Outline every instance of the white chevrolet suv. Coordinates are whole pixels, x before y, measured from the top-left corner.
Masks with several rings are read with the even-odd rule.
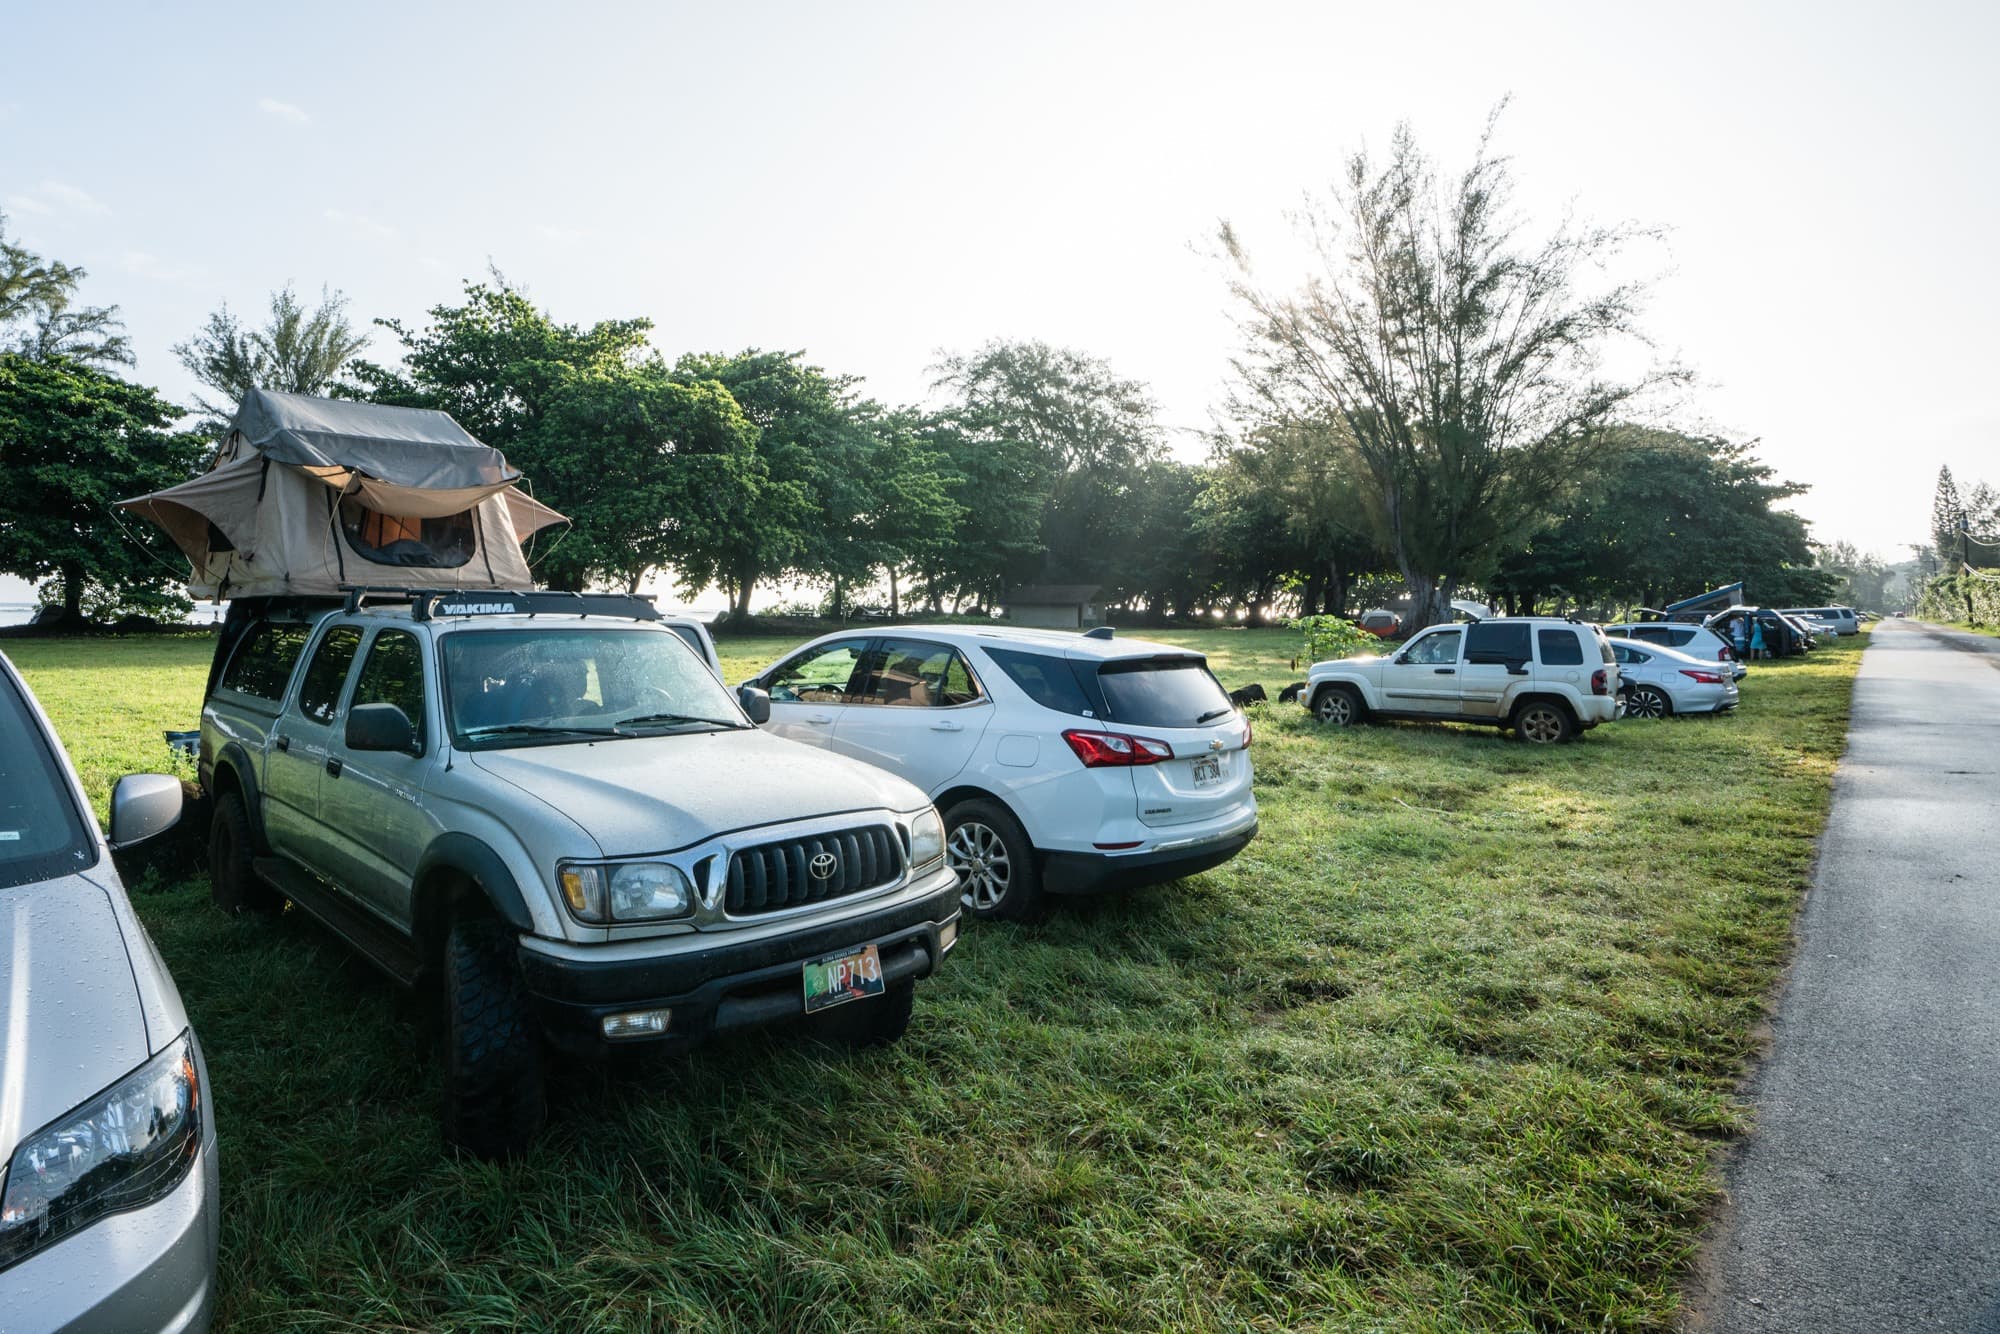
[[[946,822],[948,857],[963,874],[962,905],[977,916],[1020,919],[1036,914],[1050,896],[1129,888],[1177,879],[1220,865],[1245,847],[1258,830],[1249,752],[1250,730],[1197,652],[1143,640],[988,626],[910,626],[831,634],[809,643],[744,684],[770,694],[768,731],[876,764],[914,783],[936,803]]]

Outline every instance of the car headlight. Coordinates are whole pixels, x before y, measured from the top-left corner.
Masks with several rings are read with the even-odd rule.
[[[159,1054],[107,1090],[21,1142],[7,1164],[0,1194],[0,1270],[108,1215],[149,1205],[172,1191],[184,1177],[198,1152],[202,1136],[202,1094],[191,1035],[184,1032]]]
[[[913,818],[910,827],[912,876],[921,875],[934,869],[943,860],[945,853],[945,834],[943,822],[935,808],[930,808]]]
[[[623,863],[567,863],[558,870],[562,893],[573,914],[583,921],[598,924],[666,919],[690,914],[693,903],[693,890],[686,876],[672,864],[653,862]]]

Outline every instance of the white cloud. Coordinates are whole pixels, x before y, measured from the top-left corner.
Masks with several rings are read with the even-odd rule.
[[[259,98],[257,105],[259,110],[265,113],[296,124],[308,124],[311,118],[306,111],[294,104],[268,97]]]
[[[596,234],[590,229],[569,227],[547,224],[539,224],[535,228],[536,233],[545,239],[562,245],[573,245],[589,239]]]
[[[326,219],[359,238],[377,241],[388,241],[398,239],[399,233],[395,228],[365,215],[334,209],[328,209],[323,212]]]
[[[46,180],[26,191],[10,195],[6,201],[9,208],[24,212],[48,215],[65,212],[99,215],[109,214],[111,210],[87,191],[63,182]]]

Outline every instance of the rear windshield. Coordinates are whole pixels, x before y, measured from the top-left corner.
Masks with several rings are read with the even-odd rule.
[[[1097,673],[1109,720],[1134,726],[1183,728],[1203,726],[1228,716],[1233,710],[1228,697],[1200,658],[1171,658],[1105,663]]]
[[[66,775],[16,685],[0,675],[0,888],[65,876],[88,868],[96,861],[96,841],[73,800]]]

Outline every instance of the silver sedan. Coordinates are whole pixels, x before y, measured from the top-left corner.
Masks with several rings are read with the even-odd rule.
[[[1642,645],[1615,638],[1609,641],[1620,668],[1623,717],[1662,718],[1674,714],[1717,714],[1737,706],[1740,692],[1726,664],[1699,659],[1673,649],[1650,645]]]

